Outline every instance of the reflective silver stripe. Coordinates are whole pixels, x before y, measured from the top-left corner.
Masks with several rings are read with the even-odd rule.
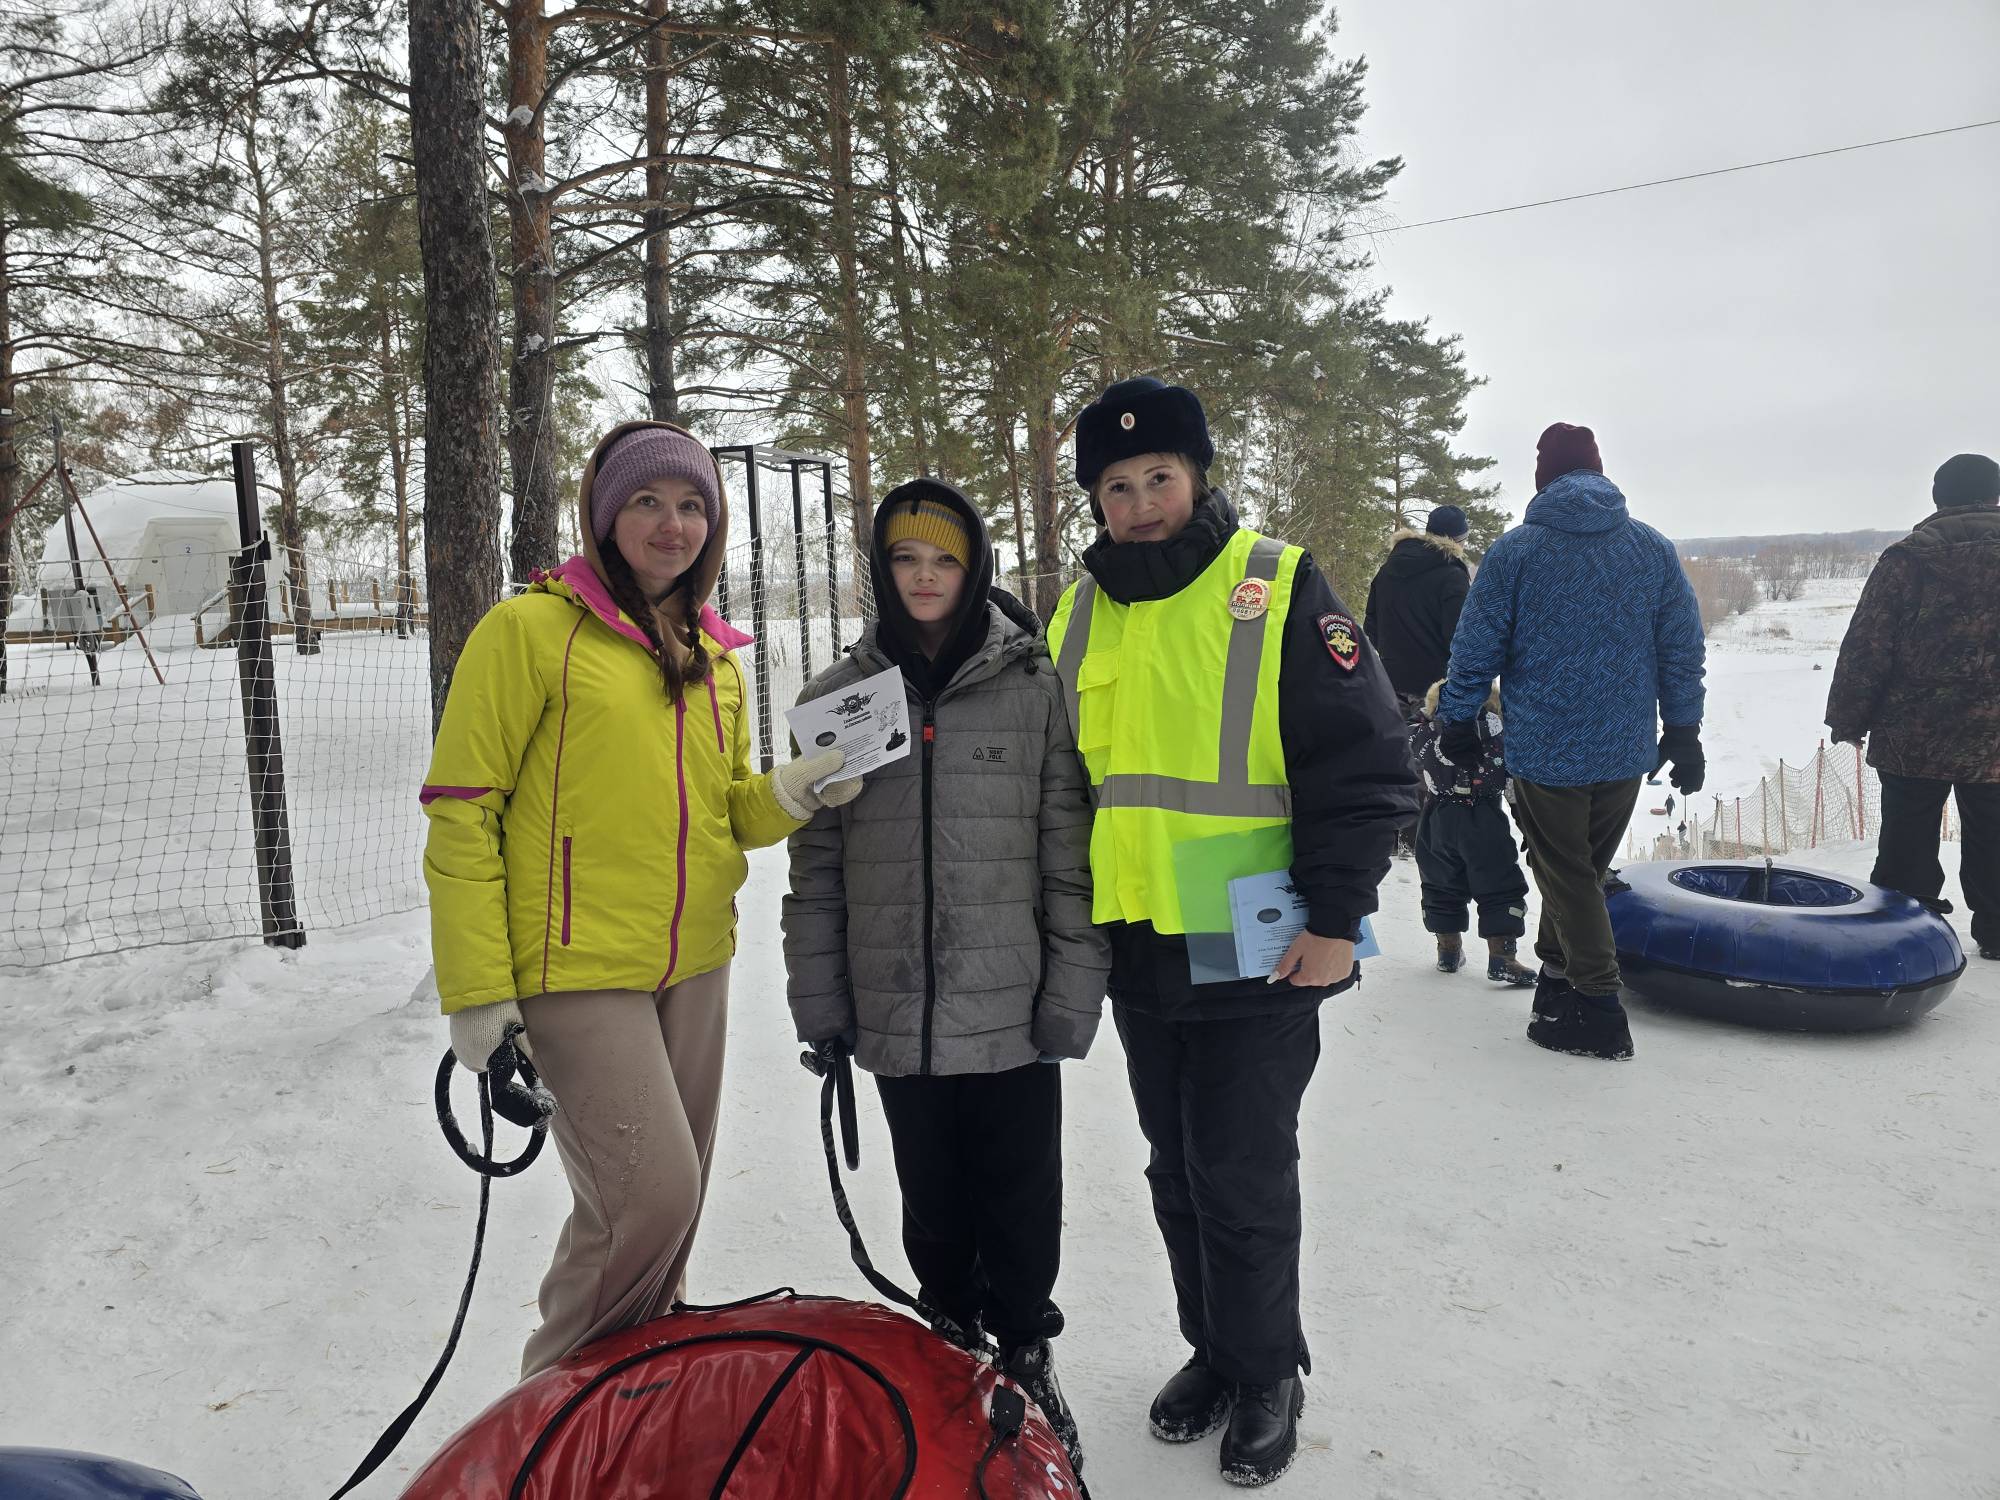
[[[1094,578],[1086,574],[1076,585],[1064,638],[1057,662],[1057,671],[1063,686],[1065,703],[1074,742],[1080,736],[1080,717],[1078,683],[1081,662],[1086,654],[1095,594],[1097,589]]]
[[[1234,621],[1228,645],[1222,695],[1217,784],[1224,788],[1249,788],[1249,760],[1263,647],[1268,621],[1264,614],[1251,619]],[[1250,548],[1245,577],[1274,581],[1285,545],[1271,538],[1259,537]]]
[[[1144,773],[1120,773],[1107,776],[1098,788],[1098,806],[1105,808],[1138,808],[1219,817],[1290,819],[1291,793],[1289,786],[1247,785],[1227,786]]]

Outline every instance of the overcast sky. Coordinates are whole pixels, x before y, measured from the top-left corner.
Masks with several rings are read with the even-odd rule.
[[[1635,515],[1678,537],[1909,526],[1929,511],[1929,474],[1954,451],[2000,452],[2000,126],[1966,133],[1463,223],[1376,236],[1372,242],[1396,312],[1463,335],[1471,369],[1490,383],[1472,398],[1465,447],[1497,458],[1502,501],[1516,516],[1533,493],[1534,438],[1553,419],[1589,424]],[[1400,224],[2000,116],[2000,0],[1682,0],[1664,6],[1582,0],[1346,0],[1338,5],[1341,54],[1367,56],[1365,151],[1406,158],[1384,223]]]

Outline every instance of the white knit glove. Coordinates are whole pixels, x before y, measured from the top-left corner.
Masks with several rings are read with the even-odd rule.
[[[837,807],[853,800],[860,793],[863,783],[859,776],[830,783],[816,794],[812,789],[814,783],[839,770],[846,763],[843,751],[832,749],[796,759],[770,773],[773,793],[782,809],[796,821],[805,822],[823,807]]]
[[[470,1007],[454,1012],[448,1017],[452,1049],[462,1066],[476,1073],[486,1072],[492,1056],[507,1038],[507,1027],[525,1025],[518,1005],[513,999]],[[533,1057],[524,1030],[513,1038],[516,1049],[524,1056]]]

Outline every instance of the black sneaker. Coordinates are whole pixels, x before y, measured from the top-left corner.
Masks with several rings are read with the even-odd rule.
[[[1218,1429],[1228,1419],[1234,1392],[1232,1385],[1214,1372],[1199,1353],[1193,1357],[1162,1387],[1148,1411],[1150,1433],[1162,1441],[1179,1444],[1197,1441]]]
[[[1272,1482],[1286,1474],[1295,1459],[1297,1448],[1297,1420],[1303,1408],[1303,1387],[1296,1376],[1268,1385],[1241,1385],[1236,1388],[1234,1403],[1220,1453],[1221,1477],[1228,1483],[1242,1487],[1258,1487]]]
[[[1456,934],[1436,934],[1437,954],[1436,968],[1444,973],[1457,973],[1464,965],[1464,951],[1461,937]]]
[[[2000,960],[2000,943],[1980,943],[1978,947],[1978,954],[1982,959],[1993,960]]]
[[[1003,1371],[1016,1381],[1040,1410],[1065,1449],[1073,1473],[1080,1479],[1083,1469],[1083,1458],[1077,1426],[1060,1390],[1054,1371],[1050,1343],[1045,1338],[1021,1347],[1003,1356]]]
[[[1588,997],[1574,992],[1559,1016],[1543,1024],[1538,1017],[1529,1024],[1529,1039],[1546,1049],[1564,1054],[1622,1061],[1635,1056],[1626,1012],[1615,997]]]

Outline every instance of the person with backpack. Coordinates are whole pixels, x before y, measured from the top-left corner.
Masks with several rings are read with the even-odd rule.
[[[1062,1231],[1061,1061],[1085,1056],[1099,1022],[1110,944],[1091,921],[1088,795],[1057,680],[1034,615],[993,584],[993,552],[980,514],[956,488],[925,478],[892,489],[874,516],[871,574],[877,616],[844,660],[806,686],[800,701],[825,697],[895,667],[907,687],[913,754],[875,769],[858,799],[820,814],[790,837],[791,888],[782,905],[788,996],[798,1035],[831,1065],[844,1053],[876,1077],[902,1191],[904,1248],[941,1332],[972,1349],[996,1342],[999,1365],[1037,1401],[1081,1474],[1082,1444],[1055,1375],[1050,1342],[1065,1325],[1053,1298]]]
[[[1156,1395],[1148,1418],[1156,1438],[1185,1444],[1227,1425],[1219,1456],[1223,1478],[1240,1486],[1271,1483],[1292,1465],[1309,1355],[1299,1309],[1299,1106],[1320,1054],[1319,1003],[1356,983],[1354,944],[1416,799],[1406,728],[1385,671],[1361,629],[1305,551],[1246,528],[1207,474],[1215,452],[1195,393],[1142,376],[1112,384],[1077,420],[1076,476],[1104,533],[1083,553],[1086,576],[1064,593],[1047,632],[1096,804],[1090,836],[1093,913],[1112,943],[1109,989],[1140,1124],[1153,1153],[1147,1173],[1190,1358]],[[1304,925],[1269,973],[1243,974],[1228,927],[1227,877],[1281,879],[1305,911]]]
[[[735,649],[749,643],[707,605],[725,556],[728,512],[716,461],[688,431],[664,422],[619,424],[600,441],[584,469],[577,502],[582,551],[490,610],[473,630],[457,662],[420,799],[429,822],[424,857],[436,981],[458,1061],[480,1073],[510,1044],[528,1053],[559,1106],[549,1124],[575,1200],[540,1291],[541,1321],[522,1355],[525,1379],[596,1338],[666,1313],[681,1296],[709,1175],[721,1093],[729,966],[737,941],[733,899],[748,872],[744,851],[780,841],[819,810],[859,794],[858,777],[811,789],[844,764],[838,750],[807,757],[760,775],[751,771],[751,707]]]
[[[1498,687],[1489,695],[1477,719],[1481,745],[1476,761],[1456,765],[1441,754],[1438,706],[1443,681],[1431,685],[1412,733],[1412,754],[1427,793],[1415,836],[1415,855],[1420,877],[1425,928],[1436,936],[1438,970],[1453,974],[1463,967],[1469,904],[1477,907],[1479,935],[1487,941],[1487,979],[1514,987],[1533,987],[1537,976],[1516,958],[1518,939],[1524,935],[1528,883],[1517,858],[1513,829],[1504,805],[1508,785]]]

